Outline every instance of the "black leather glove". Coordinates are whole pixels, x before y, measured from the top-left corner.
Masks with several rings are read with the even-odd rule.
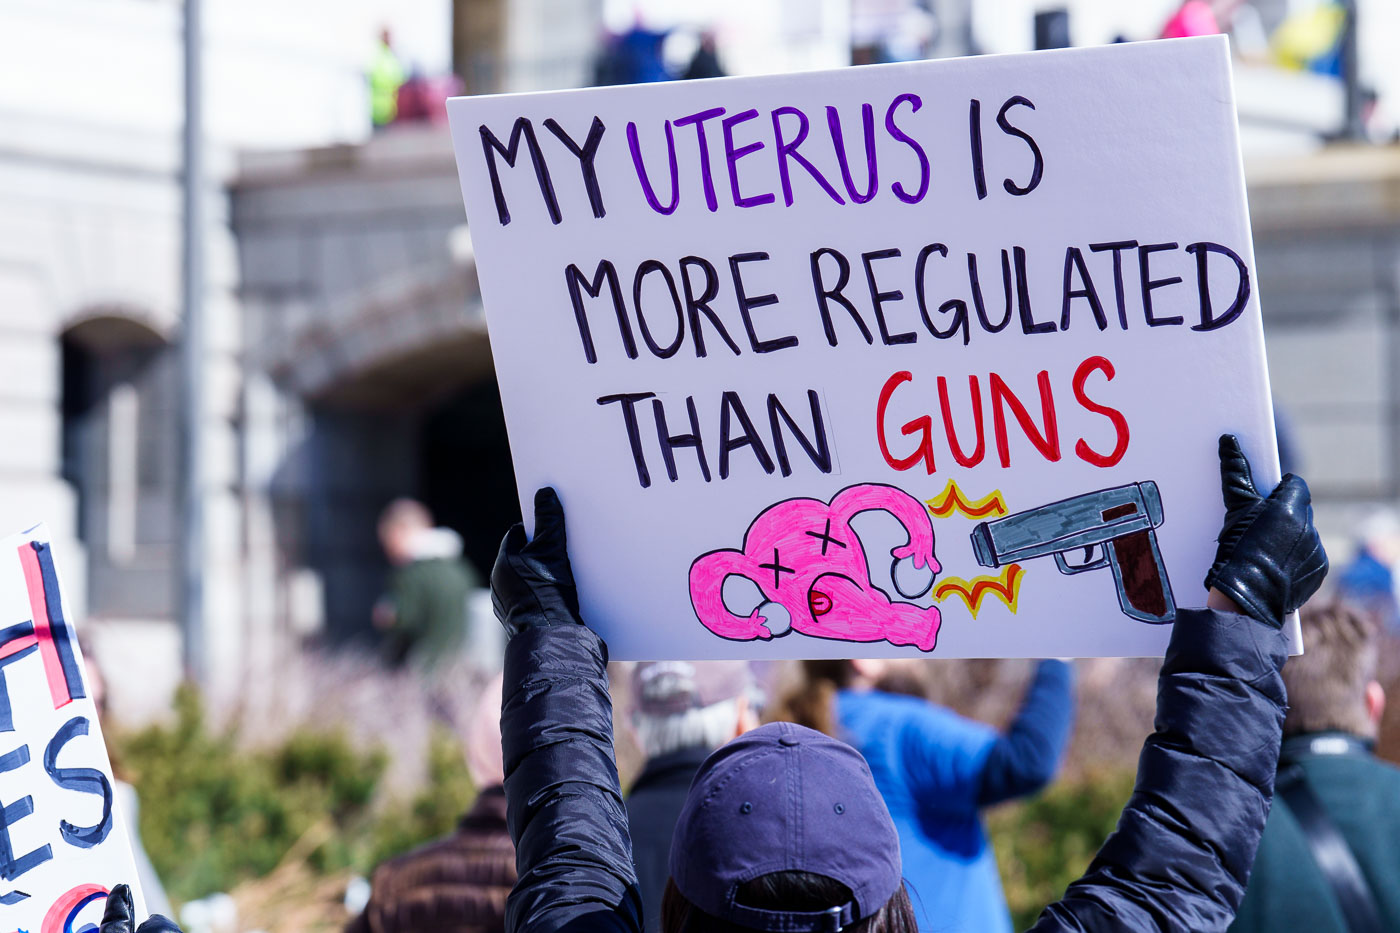
[[[551,487],[542,487],[535,494],[535,537],[528,541],[522,525],[515,524],[504,537],[491,576],[492,600],[495,613],[510,637],[529,627],[571,623],[581,624],[576,587],[567,555],[567,543],[564,513],[556,493]]]
[[[1297,609],[1318,589],[1328,571],[1328,560],[1314,526],[1308,486],[1301,478],[1288,473],[1266,499],[1255,489],[1248,461],[1234,435],[1222,435],[1219,442],[1222,488],[1226,514],[1214,563],[1204,580],[1207,588],[1216,588],[1233,600],[1245,614],[1272,626],[1281,628],[1286,614]]]
[[[98,933],[183,933],[173,921],[159,914],[153,915],[138,926],[135,926],[133,898],[129,886],[124,884],[118,884],[112,890],[107,899],[103,918]]]

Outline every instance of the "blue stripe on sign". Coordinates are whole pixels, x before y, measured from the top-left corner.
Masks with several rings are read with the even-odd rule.
[[[73,647],[73,639],[65,620],[50,546],[46,542],[31,542],[40,568],[45,600],[54,642],[65,675],[70,697],[74,699],[87,697]]]
[[[108,897],[108,892],[104,891],[99,891],[91,894],[76,904],[72,911],[66,920],[64,926],[64,933],[75,933],[73,925],[74,920],[82,910],[86,906],[94,901]],[[83,930],[90,929],[86,925]]]

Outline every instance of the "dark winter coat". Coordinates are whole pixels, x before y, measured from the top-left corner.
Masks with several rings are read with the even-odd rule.
[[[1285,759],[1296,763],[1315,796],[1352,852],[1367,882],[1386,930],[1400,930],[1400,769],[1374,757],[1358,739],[1335,733],[1294,736],[1284,743]],[[1332,889],[1316,861],[1298,821],[1283,798],[1274,802],[1254,865],[1249,891],[1231,933],[1254,933],[1290,929],[1318,933],[1347,933],[1348,927]]]
[[[506,899],[516,879],[514,849],[506,827],[506,803],[504,791],[499,787],[484,790],[452,835],[381,864],[373,874],[371,900],[362,914],[347,927],[345,933],[499,933],[505,929]]]
[[[1106,931],[1223,931],[1239,906],[1270,805],[1286,697],[1279,673],[1287,652],[1281,633],[1243,616],[1204,610],[1179,611],[1159,681],[1156,730],[1143,746],[1136,789],[1118,824],[1083,877],[1032,928],[1039,933]],[[502,724],[510,831],[517,843],[520,880],[507,905],[507,928],[515,933],[641,931],[641,908],[613,752],[605,645],[586,627],[569,624],[524,630],[508,644]]]
[[[660,929],[660,907],[666,882],[669,877],[669,856],[674,829],[695,775],[712,750],[703,746],[693,746],[649,759],[632,786],[626,801],[631,839],[647,933],[657,933]]]

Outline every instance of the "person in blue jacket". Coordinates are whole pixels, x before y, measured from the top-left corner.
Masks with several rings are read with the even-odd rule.
[[[1240,904],[1271,801],[1286,702],[1280,672],[1286,657],[1283,619],[1315,592],[1328,570],[1304,481],[1290,474],[1266,497],[1256,491],[1240,445],[1229,435],[1220,441],[1225,516],[1215,560],[1206,577],[1208,609],[1179,609],[1160,675],[1155,730],[1144,743],[1134,792],[1118,824],[1082,877],[1040,915],[1033,933],[1224,930]],[[535,495],[535,538],[516,525],[505,537],[492,576],[493,603],[508,634],[502,725],[509,827],[517,848],[518,881],[507,903],[507,929],[516,933],[637,933],[642,926],[626,816],[615,763],[605,644],[583,622],[568,557],[563,508],[548,487]],[[903,878],[898,836],[863,759],[847,744],[791,723],[772,723],[720,747],[700,768],[677,825],[662,916],[663,933],[914,933],[915,921]]]
[[[883,689],[900,671],[899,662],[868,659],[803,661],[804,683],[780,705],[775,718],[787,719],[847,741],[865,758],[898,832],[905,879],[921,931],[974,930],[983,933],[1011,933],[1012,928],[995,857],[980,816],[981,808],[1039,791],[1053,778],[1067,743],[1073,711],[1071,666],[1059,660],[1041,660],[1016,716],[1005,733],[918,698]]]

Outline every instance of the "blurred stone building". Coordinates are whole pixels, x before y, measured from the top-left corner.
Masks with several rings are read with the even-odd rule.
[[[429,70],[446,68],[451,56],[474,93],[585,84],[604,24],[604,0],[444,0],[397,4],[373,0],[206,0],[209,50],[208,329],[202,433],[207,469],[199,484],[207,509],[206,616],[211,687],[218,699],[243,701],[275,688],[279,661],[308,640],[343,644],[364,635],[385,567],[373,531],[379,509],[396,495],[419,496],[466,539],[467,555],[484,570],[518,507],[450,143],[443,128],[400,126],[368,138],[363,76],[369,41],[387,17],[409,56]],[[178,392],[174,348],[179,338],[179,5],[172,0],[10,0],[3,13],[9,66],[36,80],[0,84],[0,425],[0,529],[7,533],[46,520],[59,547],[68,589],[109,673],[119,711],[138,716],[160,707],[180,675],[175,576],[179,526]],[[1328,532],[1338,541],[1360,508],[1400,499],[1400,150],[1318,148],[1318,138],[1336,130],[1336,88],[1244,69],[1237,73],[1272,377]],[[831,34],[806,0],[782,2],[750,22],[796,36],[775,69],[832,63]],[[744,56],[779,45],[751,28]]]

